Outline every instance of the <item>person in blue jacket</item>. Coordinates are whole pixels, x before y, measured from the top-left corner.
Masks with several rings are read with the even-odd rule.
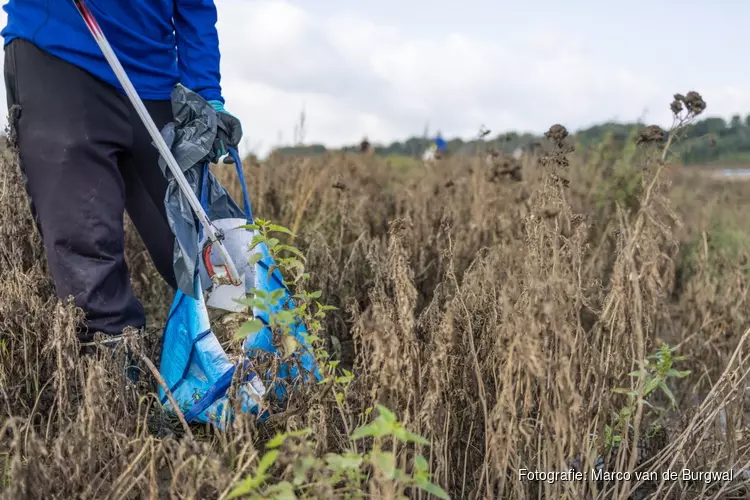
[[[434,142],[436,153],[436,157],[439,158],[444,157],[447,152],[447,143],[442,136],[441,132],[438,131],[434,140]]]
[[[116,340],[125,327],[145,327],[144,309],[133,293],[124,256],[124,211],[129,215],[146,246],[157,270],[173,289],[177,288],[172,264],[174,237],[169,227],[164,204],[167,182],[158,164],[158,152],[71,0],[10,0],[4,6],[8,20],[3,32],[5,56],[4,70],[12,143],[17,148],[34,218],[46,250],[49,270],[59,298],[71,297],[86,315],[78,333],[81,343],[89,342],[97,332]],[[222,124],[210,159],[215,162],[230,147],[236,147],[242,135],[240,121],[225,111],[220,80],[220,54],[216,27],[217,11],[214,0],[86,0],[159,129],[174,119],[169,95],[178,82],[211,102]]]

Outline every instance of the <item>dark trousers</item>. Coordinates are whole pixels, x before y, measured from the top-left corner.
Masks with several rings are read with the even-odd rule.
[[[81,327],[79,339],[88,340],[97,332],[112,335],[120,333],[126,325],[141,328],[145,325],[144,309],[133,293],[124,256],[124,214],[126,210],[142,238],[159,273],[175,289],[176,283],[172,263],[174,239],[166,218],[164,200],[167,182],[158,165],[158,152],[137,114],[125,96],[111,86],[79,68],[41,50],[31,43],[18,39],[6,46],[4,68],[8,107],[18,106],[19,112],[10,115],[33,213],[47,253],[48,265],[58,297],[71,297],[86,314],[86,322]],[[173,119],[170,101],[144,101],[159,129]]]

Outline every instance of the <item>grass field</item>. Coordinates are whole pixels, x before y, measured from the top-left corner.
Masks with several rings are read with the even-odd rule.
[[[665,145],[653,133],[625,151],[571,152],[563,128],[553,127],[540,155],[521,160],[521,181],[508,175],[516,166],[511,159],[447,159],[428,170],[355,155],[334,155],[244,165],[256,215],[292,229],[298,238],[281,238],[306,254],[306,291],[321,291],[320,302],[335,307],[322,322],[324,346],[333,358],[336,377],[328,383],[302,389],[286,412],[261,425],[240,417],[224,434],[194,427],[189,438],[172,417],[161,413],[148,370],[134,386],[117,372],[118,359],[79,359],[74,339],[79,312],[55,299],[39,238],[33,229],[15,158],[6,150],[0,170],[0,463],[4,498],[228,498],[234,493],[259,498],[428,498],[427,491],[452,498],[582,499],[587,498],[744,498],[748,493],[742,469],[750,468],[750,440],[746,389],[750,367],[748,271],[750,184],[715,182],[706,176],[662,169]],[[136,290],[149,311],[151,335],[134,347],[158,364],[159,335],[172,298],[128,225],[128,260]],[[575,466],[587,475],[583,480],[536,481],[521,477],[519,471],[566,471]],[[682,475],[681,470],[735,472],[731,480]],[[213,168],[237,197],[239,187],[226,166]],[[601,457],[611,478],[592,475]],[[230,347],[233,328],[224,325],[219,332]],[[667,470],[677,471],[678,479],[661,480]]]

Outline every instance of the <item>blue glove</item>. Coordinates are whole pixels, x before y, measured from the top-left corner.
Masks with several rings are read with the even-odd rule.
[[[215,163],[223,156],[228,154],[227,148],[237,149],[243,134],[240,121],[234,116],[225,110],[222,102],[218,100],[207,101],[214,109],[217,113],[219,119],[217,125],[217,134],[213,146],[211,161]],[[233,163],[232,157],[228,156],[224,161],[226,163]]]

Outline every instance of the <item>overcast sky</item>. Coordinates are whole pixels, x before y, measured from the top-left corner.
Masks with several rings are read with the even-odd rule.
[[[557,121],[573,129],[609,120],[637,120],[668,125],[671,94],[697,89],[708,103],[707,114],[727,117],[750,113],[750,70],[747,63],[749,3],[736,0],[636,0],[604,2],[600,0],[536,0],[505,2],[494,0],[377,0],[369,2],[346,0],[217,0],[224,90],[227,109],[242,120],[246,138],[244,150],[264,152],[272,146],[292,141],[295,123],[303,107],[307,116],[306,141],[337,145],[357,142],[364,135],[377,142],[390,141],[421,133],[426,123],[448,136],[472,137],[483,123],[495,132],[514,130],[541,132]]]

